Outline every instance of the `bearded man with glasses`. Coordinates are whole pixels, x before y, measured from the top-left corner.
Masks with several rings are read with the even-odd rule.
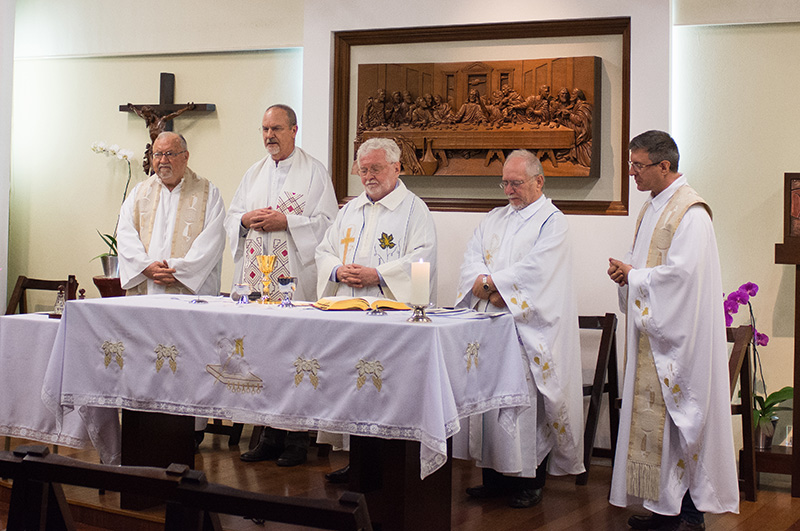
[[[171,132],[162,132],[153,143],[152,166],[156,173],[135,187],[121,207],[117,234],[121,285],[131,295],[162,293],[179,293],[201,295],[218,295],[220,290],[221,261],[225,243],[224,221],[225,207],[218,189],[207,180],[198,176],[188,167],[189,153],[185,139],[181,135]]]
[[[468,244],[461,268],[457,306],[488,312],[508,312],[514,317],[529,388],[531,406],[521,412],[517,424],[509,430],[495,412],[471,417],[454,438],[453,449],[455,457],[474,459],[482,469],[483,485],[467,488],[467,495],[478,499],[505,496],[512,508],[528,508],[540,503],[547,473],[555,475],[583,473],[583,407],[578,317],[572,285],[572,256],[566,217],[543,193],[544,177],[540,161],[528,150],[515,150],[506,158],[500,184],[510,204],[492,210],[480,224]]]

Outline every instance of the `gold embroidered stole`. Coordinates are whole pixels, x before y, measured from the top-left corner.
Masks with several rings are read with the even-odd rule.
[[[197,177],[195,173],[187,167],[182,178],[182,183],[172,238],[170,257],[184,257],[197,237],[203,231],[207,203],[209,194],[209,181]],[[155,218],[159,203],[162,184],[158,175],[153,175],[139,187],[134,204],[133,222],[143,244],[145,251],[149,251]],[[143,282],[127,291],[128,295],[147,294],[147,283]],[[192,293],[183,286],[179,284],[165,288],[167,293]]]
[[[666,408],[649,338],[646,329],[639,332],[634,392],[626,474],[627,494],[650,500],[658,500],[660,481],[664,424],[666,419]],[[676,230],[687,210],[695,204],[702,204],[711,213],[709,207],[691,187],[684,185],[677,190],[669,200],[654,229],[649,246],[646,267],[653,268],[663,264]],[[634,246],[644,214],[650,203],[646,203],[637,220]],[[634,303],[644,318],[650,310],[638,299]]]

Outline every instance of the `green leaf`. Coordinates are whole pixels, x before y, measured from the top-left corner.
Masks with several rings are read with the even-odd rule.
[[[761,408],[768,408],[781,403],[785,401],[793,398],[793,387],[787,386],[780,390],[772,393],[767,396],[764,404]]]

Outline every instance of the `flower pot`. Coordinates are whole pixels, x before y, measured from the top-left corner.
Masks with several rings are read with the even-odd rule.
[[[115,278],[119,276],[118,256],[114,255],[100,255],[101,262],[103,269],[103,273],[106,278]]]
[[[761,451],[766,451],[771,449],[776,426],[778,421],[777,420],[772,420],[772,429],[770,434],[759,425],[756,428],[754,436],[755,441],[754,442],[755,449]]]

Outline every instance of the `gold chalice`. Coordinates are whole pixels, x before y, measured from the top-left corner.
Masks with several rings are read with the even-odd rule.
[[[275,255],[258,255],[256,258],[259,269],[264,276],[262,281],[263,285],[261,303],[264,304],[269,304],[269,288],[270,280],[269,276],[274,269]]]

